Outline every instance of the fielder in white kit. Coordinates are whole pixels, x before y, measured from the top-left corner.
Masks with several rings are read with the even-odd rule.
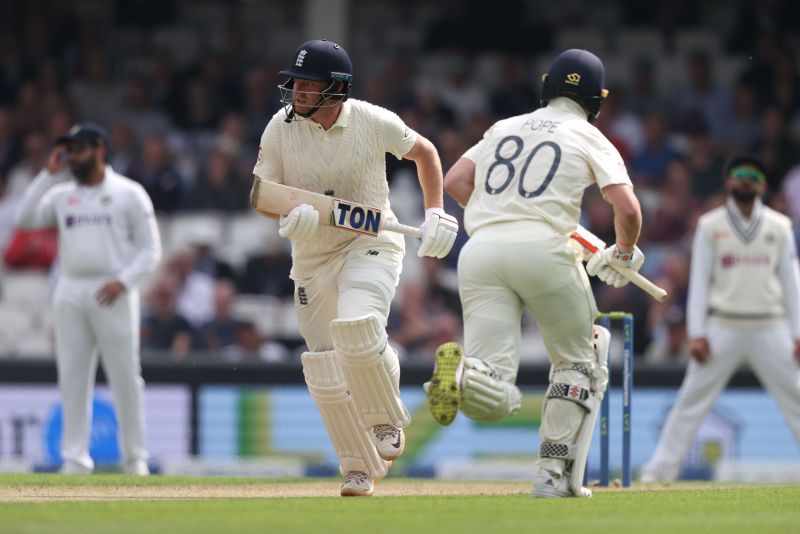
[[[628,282],[609,266],[613,263],[638,270],[645,259],[636,245],[641,225],[641,212],[620,154],[591,122],[596,118],[606,95],[603,64],[592,52],[572,49],[558,55],[544,79],[541,110],[497,122],[446,174],[445,189],[465,207],[465,228],[471,237],[460,253],[458,265],[459,290],[463,308],[465,340],[464,352],[455,342],[438,348],[434,376],[425,386],[434,417],[442,424],[450,424],[458,410],[471,419],[490,422],[515,414],[521,405],[521,393],[514,384],[519,366],[522,311],[527,308],[537,322],[551,361],[550,383],[542,410],[539,470],[534,482],[535,497],[592,496],[582,483],[589,446],[599,408],[608,380],[607,362],[609,331],[593,324],[598,310],[578,254],[571,246],[569,235],[577,229],[584,190],[596,183],[613,208],[617,243],[592,257],[586,270],[618,288]]]
[[[92,391],[99,355],[109,382],[119,423],[119,439],[124,472],[134,475],[148,475],[143,402],[144,383],[141,377],[139,346],[140,318],[138,284],[157,267],[161,254],[161,244],[151,200],[139,184],[115,172],[105,164],[108,145],[106,131],[96,124],[81,123],[60,139],[48,159],[46,169],[39,174],[26,191],[17,214],[16,223],[21,228],[58,228],[60,273],[54,295],[54,307],[58,379],[63,408],[62,472],[76,474],[92,473],[95,464],[89,453]]]
[[[399,363],[397,354],[388,342],[385,326],[402,266],[405,245],[403,236],[382,231],[375,238],[318,224],[319,214],[311,205],[301,204],[280,220],[280,235],[291,240],[293,264],[291,276],[295,283],[295,305],[300,331],[309,349],[301,357],[306,384],[320,411],[346,479],[341,488],[342,496],[368,496],[373,494],[374,481],[384,477],[391,462],[403,453],[405,428],[411,419],[399,395]],[[418,255],[443,258],[452,248],[458,228],[456,220],[443,211],[442,171],[438,153],[429,141],[408,128],[394,112],[348,97],[352,80],[352,66],[346,51],[336,43],[316,39],[298,46],[288,69],[280,72],[290,79],[280,87],[285,108],[274,115],[264,130],[254,174],[262,179],[381,208],[386,219],[397,221],[389,206],[385,161],[386,152],[416,162],[426,209]]]
[[[651,459],[643,468],[640,480],[644,482],[672,481],[678,478],[683,462],[698,429],[721,392],[740,365],[747,363],[774,398],[796,439],[800,444],[800,282],[796,245],[791,220],[761,203],[761,197],[766,190],[766,172],[763,164],[755,156],[743,155],[731,159],[725,167],[725,184],[729,194],[726,203],[702,216],[698,223],[693,243],[687,315],[687,326],[691,358],[681,389],[662,430],[659,442]]]

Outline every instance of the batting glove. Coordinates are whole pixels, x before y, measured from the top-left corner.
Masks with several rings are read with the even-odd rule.
[[[301,204],[291,210],[288,215],[280,217],[279,224],[280,224],[279,233],[280,236],[294,241],[302,241],[311,238],[316,232],[319,218],[319,214],[311,205],[305,204]]]
[[[586,265],[586,269],[587,273],[598,278],[607,284],[617,288],[621,288],[628,284],[628,279],[614,269],[614,266],[623,267],[635,271],[639,271],[643,264],[645,259],[644,255],[638,247],[634,246],[633,250],[624,252],[619,250],[615,244],[593,255]]]
[[[418,250],[418,256],[421,257],[427,256],[439,258],[445,257],[450,251],[455,241],[458,230],[458,223],[455,218],[449,215],[442,208],[428,208],[425,213],[425,220],[421,227],[422,234],[420,246]]]

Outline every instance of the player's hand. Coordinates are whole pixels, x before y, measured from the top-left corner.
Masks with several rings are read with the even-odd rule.
[[[710,354],[710,350],[707,338],[696,338],[689,340],[689,350],[691,355],[698,363],[702,364],[706,362]]]
[[[319,213],[311,205],[305,204],[300,204],[291,210],[288,215],[280,217],[279,224],[280,224],[279,233],[280,236],[294,241],[302,241],[311,238],[316,232],[319,219]]]
[[[450,251],[455,241],[458,230],[458,223],[455,218],[449,215],[442,208],[428,208],[425,213],[425,220],[421,227],[422,234],[420,246],[418,250],[418,256],[421,257],[427,256],[439,258],[445,257]]]
[[[124,285],[119,280],[114,280],[103,285],[97,293],[96,298],[97,302],[102,306],[111,306],[116,300],[126,289]]]
[[[615,244],[593,255],[586,264],[586,269],[589,274],[597,277],[607,284],[617,288],[623,287],[629,283],[628,279],[614,269],[614,266],[624,267],[636,271],[640,270],[646,257],[636,245],[631,251],[620,251]]]
[[[48,156],[46,164],[46,169],[49,173],[54,175],[62,172],[66,165],[66,147],[64,144],[55,146]]]

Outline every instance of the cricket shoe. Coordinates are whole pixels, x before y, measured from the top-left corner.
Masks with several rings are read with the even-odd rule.
[[[374,482],[366,473],[359,471],[350,471],[345,474],[345,479],[341,487],[341,496],[372,496],[374,489]]]
[[[540,468],[537,474],[534,478],[534,483],[533,496],[537,498],[557,498],[584,497],[588,498],[592,497],[592,491],[582,486],[576,495],[569,486],[569,478],[567,474],[561,475],[546,469]]]
[[[443,425],[450,425],[457,414],[461,400],[460,378],[463,373],[463,353],[460,345],[454,342],[450,342],[442,345],[437,349],[435,357],[435,366],[431,380],[423,386],[427,396],[431,412],[435,420]]]
[[[146,462],[142,460],[136,460],[127,463],[123,466],[123,470],[125,474],[133,476],[146,476],[150,475],[150,471],[148,466]]]
[[[386,424],[382,424],[373,426],[372,430],[375,441],[378,454],[385,460],[392,461],[400,457],[404,450],[405,438],[403,430],[394,426]]]

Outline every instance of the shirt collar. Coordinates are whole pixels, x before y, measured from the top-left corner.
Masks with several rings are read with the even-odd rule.
[[[750,217],[748,219],[743,215],[735,201],[730,196],[726,201],[729,211],[745,224],[748,225],[760,219],[763,208],[763,203],[760,197],[756,197]]]
[[[566,97],[558,97],[551,100],[547,105],[550,106],[555,110],[567,112],[570,114],[586,119],[588,114],[578,102]]]
[[[347,127],[348,122],[351,111],[351,106],[350,102],[346,101],[342,103],[341,109],[339,115],[334,123],[330,129],[338,127],[343,128]]]

